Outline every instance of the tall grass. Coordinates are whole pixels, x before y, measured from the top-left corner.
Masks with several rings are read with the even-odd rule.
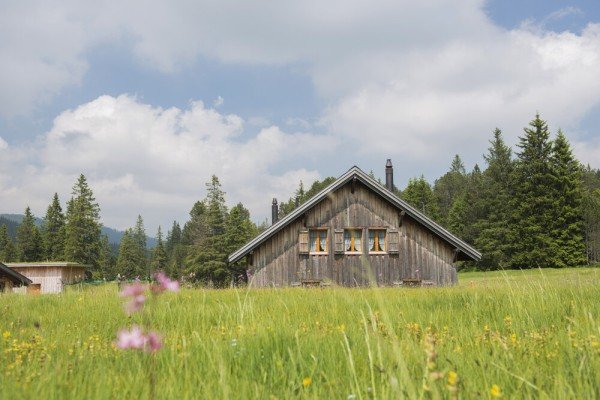
[[[214,398],[282,399],[287,398],[343,399],[400,398],[567,398],[600,399],[600,268],[499,273],[470,273],[459,275],[460,285],[452,288],[402,289],[395,288],[351,289],[275,289],[187,290],[163,296],[153,309],[153,326],[165,335],[165,347],[157,354],[158,372],[157,398],[193,399]],[[116,286],[108,285],[43,296],[0,295],[0,399],[88,399],[143,398],[149,394],[144,371],[145,354],[116,350],[113,344],[117,330],[138,320],[124,315]]]

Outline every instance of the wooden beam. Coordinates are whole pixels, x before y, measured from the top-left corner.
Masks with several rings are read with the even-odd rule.
[[[456,248],[455,247],[453,256],[452,261],[452,263],[456,262],[459,254],[460,253],[460,249]]]
[[[354,194],[356,186],[357,178],[358,177],[354,176],[351,183],[351,193]]]
[[[400,211],[399,216],[399,221],[398,226],[401,227],[403,223],[404,218],[406,214],[405,210],[401,210],[403,211]]]

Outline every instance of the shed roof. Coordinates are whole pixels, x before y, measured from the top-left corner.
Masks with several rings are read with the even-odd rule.
[[[475,260],[481,260],[481,253],[471,246],[450,232],[418,210],[388,190],[378,182],[356,166],[353,167],[316,195],[274,224],[228,257],[229,262],[235,262],[239,260],[297,218],[301,216],[307,211],[322,200],[330,193],[338,189],[354,179],[356,179],[391,203],[400,210],[405,211],[407,216],[409,216],[426,227],[436,235],[455,247],[469,258]]]
[[[74,262],[63,262],[59,261],[55,262],[30,262],[10,263],[6,263],[6,265],[12,268],[26,268],[37,267],[41,268],[45,267],[66,268],[86,268],[86,265]]]
[[[4,275],[9,277],[13,283],[21,284],[26,286],[32,283],[32,281],[28,278],[18,272],[13,270],[4,264],[0,262],[0,275]]]

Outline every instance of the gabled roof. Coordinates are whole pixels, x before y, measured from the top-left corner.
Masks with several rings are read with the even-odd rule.
[[[378,182],[355,165],[335,181],[316,195],[290,213],[242,247],[233,253],[228,258],[229,262],[236,262],[246,255],[251,251],[274,235],[288,224],[304,214],[307,211],[322,200],[330,193],[340,188],[355,178],[361,182],[366,186],[387,200],[399,209],[405,211],[407,215],[426,227],[439,237],[455,247],[473,260],[481,260],[481,253],[403,200],[388,190]]]
[[[3,274],[9,277],[13,283],[16,283],[27,286],[33,282],[28,278],[21,274],[13,270],[5,265],[1,263],[0,264],[0,274]]]

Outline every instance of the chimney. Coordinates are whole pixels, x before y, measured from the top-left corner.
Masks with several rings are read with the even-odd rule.
[[[389,191],[393,191],[394,187],[393,180],[393,169],[391,159],[387,159],[385,170],[386,180],[386,187]]]
[[[278,220],[278,203],[276,198],[273,198],[272,205],[272,225],[274,225]]]

